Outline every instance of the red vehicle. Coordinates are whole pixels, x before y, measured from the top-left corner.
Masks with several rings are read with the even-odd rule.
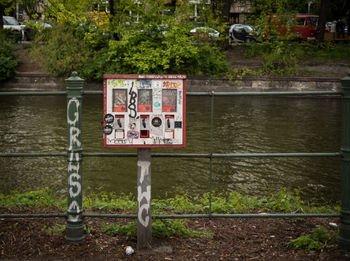
[[[298,14],[297,16],[296,14],[296,32],[301,36],[302,40],[315,40],[316,35],[316,31],[319,17],[318,15],[302,14]]]
[[[286,38],[287,35],[292,35],[293,39],[294,38],[305,40],[315,40],[316,35],[316,31],[319,17],[318,15],[304,14],[297,14],[295,17],[291,16],[267,16],[269,27],[267,31],[270,37],[281,38]]]

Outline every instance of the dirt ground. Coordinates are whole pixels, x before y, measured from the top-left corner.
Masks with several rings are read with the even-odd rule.
[[[31,58],[28,53],[28,50],[24,48],[22,43],[19,49],[15,51],[15,54],[19,56],[18,57],[20,61],[20,63],[17,69],[17,72],[42,72],[42,69],[40,65],[32,59]],[[31,42],[26,42],[28,43],[24,43],[26,45],[30,43]]]
[[[153,238],[152,245],[152,250],[144,251],[136,251],[136,241],[126,240],[125,236],[112,236],[103,232],[102,222],[124,224],[131,220],[106,218],[85,218],[84,223],[92,232],[86,235],[85,242],[78,244],[68,243],[64,237],[64,232],[49,234],[43,227],[49,228],[56,224],[65,224],[65,220],[61,218],[0,218],[0,260],[7,260],[214,260],[333,260],[350,260],[350,253],[339,250],[336,242],[328,242],[321,251],[314,251],[294,250],[287,247],[287,242],[321,225],[331,230],[337,229],[329,225],[330,221],[339,225],[339,218],[313,218],[301,219],[279,218],[275,219],[261,218],[246,218],[188,219],[188,228],[195,230],[211,230],[214,235],[212,239],[204,237],[198,238],[175,238],[159,239]],[[58,209],[22,208],[14,209],[0,208],[0,213],[57,213]],[[131,246],[136,252],[129,256],[124,252],[127,246]]]

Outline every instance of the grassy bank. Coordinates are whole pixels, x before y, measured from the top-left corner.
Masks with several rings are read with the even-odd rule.
[[[339,213],[340,206],[331,206],[313,205],[303,201],[300,197],[298,190],[290,191],[284,188],[278,192],[262,198],[251,197],[235,192],[220,194],[212,193],[212,213],[224,214],[233,213],[327,213]],[[65,212],[67,204],[66,199],[55,196],[48,188],[40,190],[23,193],[14,192],[8,195],[0,194],[0,212],[4,213],[8,211],[21,213],[32,212],[29,208],[34,207],[38,211],[52,210],[57,211],[57,207],[60,211]],[[163,214],[192,213],[209,213],[209,193],[198,196],[192,196],[181,194],[165,199],[152,199],[152,213],[156,215]],[[202,238],[213,239],[215,235],[211,228],[199,229],[189,220],[173,219],[152,220],[152,233],[154,238]],[[83,205],[86,212],[99,212],[136,213],[137,209],[136,201],[132,196],[111,194],[91,194],[84,196]],[[136,220],[130,221],[122,219],[97,223],[89,221],[84,226],[86,234],[90,236],[100,233],[111,237],[122,236],[127,240],[136,240],[137,230]],[[337,230],[321,227],[312,230],[311,234],[304,234],[288,242],[288,247],[294,249],[321,250],[328,243],[336,244],[338,234]],[[42,225],[41,232],[51,236],[64,236],[65,225],[63,220],[57,220],[53,223]],[[305,222],[300,217],[297,222]]]
[[[290,191],[283,187],[279,192],[268,195],[262,198],[258,198],[245,195],[235,192],[229,192],[222,194],[212,193],[211,209],[213,213],[224,214],[233,213],[256,212],[285,213],[339,213],[341,206],[327,206],[320,204],[311,204],[302,200],[299,195],[299,190]],[[209,192],[198,196],[191,196],[184,194],[180,194],[170,198],[164,199],[152,199],[152,211],[154,214],[175,213],[207,213],[209,209],[209,205],[210,197]],[[66,198],[60,198],[54,195],[49,189],[45,189],[23,193],[14,192],[8,195],[0,194],[0,207],[57,207],[63,210],[67,207]],[[83,206],[85,209],[110,210],[124,212],[137,212],[136,199],[129,195],[118,195],[111,193],[109,194],[96,194],[84,195],[83,200]]]

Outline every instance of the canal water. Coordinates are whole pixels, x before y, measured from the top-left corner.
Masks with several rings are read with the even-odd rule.
[[[340,152],[341,102],[338,98],[312,97],[216,97],[214,115],[214,153],[241,153]],[[233,191],[254,196],[261,196],[278,191],[283,187],[300,189],[303,198],[333,203],[340,200],[340,158],[312,158],[222,158],[213,160],[213,190],[218,192]],[[66,97],[60,96],[38,97],[8,97],[0,96],[0,137],[1,153],[28,152],[65,152],[67,144],[66,113]],[[21,191],[37,190],[45,186],[58,193],[65,193],[67,186],[67,161],[65,157],[46,157],[44,158],[0,158],[0,193],[7,193],[14,190]],[[175,158],[152,158],[152,198],[165,197],[184,192],[193,195],[205,193],[209,188],[209,159]],[[111,158],[85,157],[83,161],[83,192],[107,193],[111,192],[136,194],[136,179],[137,175],[136,158]],[[187,147],[183,149],[153,149],[152,152],[197,153],[209,153],[210,143],[210,97],[192,97],[187,98]],[[136,149],[126,149],[104,148],[101,127],[103,102],[101,96],[84,96],[83,105],[83,152],[136,152]]]

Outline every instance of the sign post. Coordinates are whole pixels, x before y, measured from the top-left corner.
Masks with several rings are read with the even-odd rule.
[[[147,148],[138,148],[137,151],[138,159],[137,164],[138,168],[137,183],[137,243],[137,249],[146,249],[151,248],[152,232],[151,204],[151,149]]]
[[[111,148],[119,148],[124,147],[137,148],[138,161],[137,162],[138,171],[137,182],[137,201],[138,205],[137,222],[137,249],[142,249],[151,248],[152,230],[151,201],[151,148],[183,148],[186,144],[186,75],[104,75],[104,146]]]

